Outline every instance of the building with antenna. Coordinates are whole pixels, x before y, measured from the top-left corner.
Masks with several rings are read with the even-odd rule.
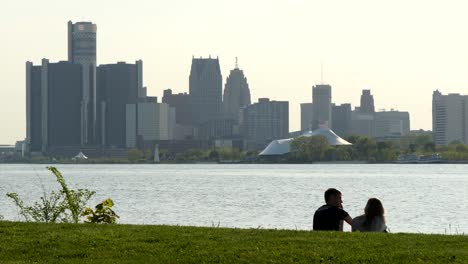
[[[239,112],[240,108],[251,104],[251,99],[249,87],[248,83],[243,71],[239,69],[237,57],[236,58],[236,64],[234,69],[230,73],[226,80],[223,98],[223,112],[224,118],[237,121],[239,120]]]

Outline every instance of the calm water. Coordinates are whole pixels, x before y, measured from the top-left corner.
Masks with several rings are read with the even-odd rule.
[[[89,204],[93,205],[109,196],[116,202],[115,211],[121,216],[119,223],[140,224],[158,224],[255,228],[311,229],[314,210],[323,204],[323,191],[329,187],[336,187],[343,192],[344,209],[354,216],[362,214],[367,198],[374,197],[381,199],[386,210],[387,224],[392,232],[443,233],[468,233],[468,165],[334,165],[330,164],[304,165],[210,165],[57,165],[71,187],[88,188],[97,191],[96,198]],[[60,188],[52,175],[46,170],[44,165],[0,165],[0,213],[6,220],[21,220],[13,203],[4,195],[8,192],[16,192],[29,201],[37,200],[43,192]],[[345,230],[351,229],[346,225]]]

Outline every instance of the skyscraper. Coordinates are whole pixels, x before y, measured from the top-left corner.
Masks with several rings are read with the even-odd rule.
[[[42,59],[42,66],[35,66],[30,62],[26,63],[27,122],[27,135],[26,142],[31,152],[40,152],[47,153],[51,148],[77,146],[81,145],[81,118],[82,66],[79,64],[74,64],[67,62],[51,63],[46,59]]]
[[[96,137],[96,121],[97,117],[96,106],[96,40],[97,26],[90,22],[81,22],[73,23],[69,20],[68,25],[68,58],[69,62],[82,65],[82,91],[81,114],[81,144],[84,145],[92,143]]]
[[[331,127],[334,132],[341,137],[343,137],[350,134],[351,132],[351,112],[352,114],[351,104],[345,104],[337,105],[333,104],[332,109],[332,125]]]
[[[362,90],[362,93],[360,101],[360,112],[364,114],[373,114],[375,111],[373,94],[372,96],[370,90]]]
[[[122,147],[126,147],[126,139],[125,132],[126,126],[125,122],[126,116],[126,105],[137,103],[139,94],[143,87],[140,81],[142,74],[142,61],[140,60],[133,64],[128,64],[124,62],[119,62],[115,64],[111,64],[101,65],[97,67],[97,85],[98,89],[97,98],[98,113],[96,130],[98,134],[95,141],[107,146]]]
[[[313,117],[312,126],[312,130],[316,129],[322,124],[326,125],[327,127],[331,127],[332,123],[332,115],[331,92],[331,86],[322,84],[323,85],[317,85],[312,88]]]
[[[162,102],[170,105],[168,106],[175,108],[176,119],[176,123],[182,125],[190,125],[192,117],[190,105],[190,99],[188,93],[183,93],[173,94],[171,89],[167,89],[163,91],[163,95]]]
[[[443,95],[437,90],[433,92],[432,107],[432,113],[433,135],[434,143],[438,145],[446,145],[454,141],[460,141],[464,143],[468,143],[468,95],[453,94]]]
[[[311,130],[312,126],[313,118],[313,104],[311,103],[302,103],[301,105],[300,103],[301,111],[301,131],[304,132]]]
[[[289,101],[271,101],[267,98],[259,98],[258,103],[253,104],[242,108],[241,113],[240,125],[241,134],[246,141],[248,149],[263,149],[271,140],[285,138],[289,136]]]
[[[191,70],[189,80],[189,88],[190,102],[192,114],[192,121],[195,126],[199,125],[207,121],[213,120],[221,117],[222,93],[222,77],[218,58],[214,59],[210,58],[206,59],[201,58],[199,59],[193,58],[192,61]]]
[[[239,121],[239,112],[240,108],[245,106],[250,105],[251,102],[249,86],[247,82],[247,79],[244,75],[243,71],[238,68],[237,61],[236,57],[236,64],[235,69],[231,70],[230,75],[227,77],[224,91],[223,102],[223,108],[224,118]]]

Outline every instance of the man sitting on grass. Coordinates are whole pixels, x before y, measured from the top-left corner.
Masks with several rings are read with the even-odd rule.
[[[342,205],[341,192],[333,188],[327,189],[324,195],[326,204],[317,209],[314,215],[313,222],[313,230],[328,231],[343,231],[343,220],[347,222],[350,225],[352,225],[352,219],[347,212],[342,209]]]

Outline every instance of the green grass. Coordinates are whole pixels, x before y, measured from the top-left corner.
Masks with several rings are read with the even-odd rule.
[[[229,263],[237,262],[244,263],[417,263],[468,263],[468,236],[459,236],[410,234],[383,234],[320,232],[282,230],[234,229],[164,226],[118,225],[58,224],[21,223],[14,222],[0,222],[0,263],[86,263],[90,262],[103,263]]]

